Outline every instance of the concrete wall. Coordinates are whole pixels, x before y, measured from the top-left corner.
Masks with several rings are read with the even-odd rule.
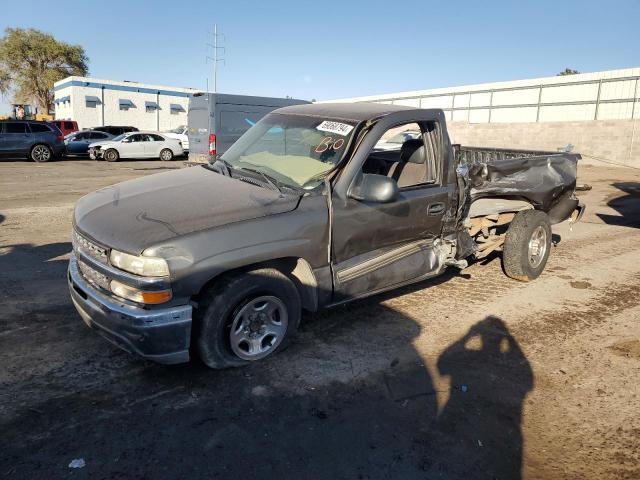
[[[465,122],[449,122],[448,127],[452,142],[469,146],[485,146],[489,147],[546,150],[554,151],[568,144],[574,145],[574,152],[583,154],[583,163],[601,165],[605,162],[640,168],[640,120],[601,120],[599,121],[583,121],[473,124]]]
[[[55,119],[72,119],[77,121],[81,129],[105,125],[119,125],[134,126],[141,130],[163,131],[187,124],[187,115],[189,96],[198,90],[145,84],[133,82],[123,82],[80,77],[70,77],[55,84]],[[127,109],[120,109],[120,99],[130,100],[134,105]],[[87,103],[87,98],[96,97],[101,100],[94,107]],[[147,111],[146,102],[155,102],[160,108]],[[171,105],[180,105],[182,110],[172,109]],[[69,97],[68,101],[61,102],[60,100]]]
[[[467,121],[471,123],[549,122],[640,118],[640,68],[623,69],[564,76],[558,76],[499,82],[358,97],[333,100],[339,102],[371,102],[412,106],[418,108],[436,108],[444,110],[447,121]]]

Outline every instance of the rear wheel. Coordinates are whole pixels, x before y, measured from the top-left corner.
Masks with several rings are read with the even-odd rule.
[[[552,235],[550,222],[546,213],[534,210],[526,210],[517,213],[507,230],[502,258],[504,271],[510,277],[522,281],[531,281],[538,277],[545,268],[550,252]]]
[[[171,161],[173,158],[173,152],[169,149],[163,149],[160,153],[160,157],[159,155],[160,160],[165,161]]]
[[[39,144],[33,146],[30,152],[30,157],[33,161],[41,163],[42,162],[46,162],[52,159],[53,155],[52,151],[47,145]]]
[[[219,278],[215,286],[204,293],[194,316],[196,346],[200,357],[207,366],[218,369],[244,365],[250,362],[263,359],[284,348],[298,329],[301,313],[301,302],[296,286],[287,276],[275,269],[267,268]]]
[[[119,153],[114,149],[109,149],[104,153],[103,158],[106,160],[110,162],[115,162],[119,160]]]

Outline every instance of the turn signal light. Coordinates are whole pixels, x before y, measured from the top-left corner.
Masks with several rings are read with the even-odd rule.
[[[112,280],[110,284],[111,291],[118,296],[138,303],[149,304],[159,304],[171,300],[172,296],[172,290],[150,291],[146,291],[140,290],[115,280]]]

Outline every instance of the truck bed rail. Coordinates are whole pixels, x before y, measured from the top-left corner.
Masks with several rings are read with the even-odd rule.
[[[469,164],[486,163],[490,163],[498,160],[502,160],[520,158],[538,157],[542,156],[547,157],[553,155],[563,155],[565,152],[557,152],[530,150],[524,150],[483,147],[465,146],[458,144],[453,145],[455,156],[456,164],[465,163]]]

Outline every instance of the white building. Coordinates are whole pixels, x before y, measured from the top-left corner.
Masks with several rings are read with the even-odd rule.
[[[639,84],[640,68],[623,69],[564,76],[557,76],[452,87],[350,98],[334,100],[340,102],[368,102],[387,103],[425,108],[439,108],[444,110],[447,120],[474,123],[505,123],[635,119],[640,118]]]
[[[106,80],[84,77],[72,76],[54,83],[55,118],[76,120],[81,129],[107,125],[132,126],[142,130],[163,131],[187,124],[187,114],[189,98],[192,94],[199,91],[195,89],[144,84],[135,82]]]

